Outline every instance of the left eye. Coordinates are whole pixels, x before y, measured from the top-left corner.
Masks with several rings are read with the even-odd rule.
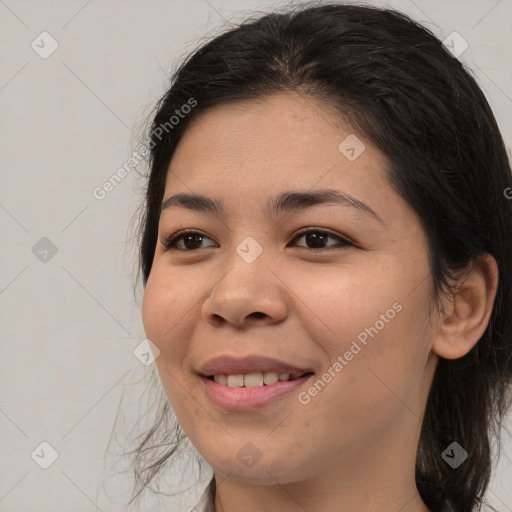
[[[177,233],[167,238],[164,244],[166,250],[179,250],[187,252],[193,251],[201,247],[193,247],[196,245],[201,245],[202,240],[206,238],[211,240],[211,238],[199,232],[191,231],[184,231],[186,232]],[[311,229],[301,233],[293,239],[294,241],[305,237],[306,243],[313,244],[315,247],[309,247],[311,250],[322,250],[330,246],[324,246],[324,243],[330,238],[337,241],[339,247],[351,246],[355,245],[343,238],[326,231]],[[181,247],[177,246],[181,243]],[[303,245],[302,247],[307,247]]]
[[[322,245],[324,241],[330,238],[338,242],[338,247],[353,246],[353,244],[347,240],[339,236],[326,231],[310,229],[299,234],[294,240],[305,238],[306,241],[315,245]],[[321,250],[326,247],[312,247],[311,250]]]

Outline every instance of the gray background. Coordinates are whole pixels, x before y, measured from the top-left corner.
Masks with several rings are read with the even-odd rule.
[[[267,2],[224,0],[151,1],[117,0],[46,1],[0,0],[0,152],[1,156],[0,197],[1,258],[0,271],[0,388],[0,511],[39,512],[118,510],[104,494],[101,482],[105,452],[123,391],[133,385],[139,373],[153,369],[142,364],[132,353],[145,337],[132,287],[136,248],[130,223],[140,203],[140,180],[134,170],[101,201],[93,197],[93,191],[124,165],[137,145],[137,131],[165,86],[166,71],[229,20],[241,20],[247,12],[285,2]],[[470,45],[460,57],[471,69],[489,99],[510,149],[512,127],[512,38],[510,27],[512,0],[445,1],[407,0],[370,3],[392,6],[412,15],[442,38],[457,30]],[[505,489],[504,482],[512,480],[512,450],[509,436],[504,434],[504,451],[487,496],[500,511],[512,510],[512,489]],[[49,461],[50,451],[41,442],[49,442],[59,457],[45,470],[33,459]],[[47,31],[59,46],[49,57],[52,41],[41,32]]]

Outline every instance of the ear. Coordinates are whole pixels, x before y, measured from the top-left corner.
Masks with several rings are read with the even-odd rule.
[[[486,329],[492,312],[497,290],[499,276],[497,263],[493,256],[487,253],[482,254],[474,258],[454,285],[453,289],[443,301],[443,308],[438,324],[438,330],[435,336],[432,349],[435,354],[447,359],[457,359],[468,353],[479,340]]]

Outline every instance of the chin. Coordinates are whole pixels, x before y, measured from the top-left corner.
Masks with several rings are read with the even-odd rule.
[[[249,441],[246,446],[237,453],[230,454],[228,459],[225,453],[220,457],[213,456],[205,459],[213,469],[216,475],[242,484],[253,485],[275,485],[277,481],[282,484],[288,483],[299,480],[306,476],[300,474],[299,461],[287,459],[287,455],[283,452],[272,450],[272,457],[265,457],[265,450],[260,451],[259,459],[255,447],[252,448]],[[255,451],[251,461],[251,450]]]

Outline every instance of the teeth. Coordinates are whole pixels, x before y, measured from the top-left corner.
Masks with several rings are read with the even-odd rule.
[[[227,378],[227,385],[230,387],[242,387],[244,384],[244,375],[229,375]]]
[[[278,373],[276,372],[268,371],[270,372],[265,372],[263,375],[264,384],[267,385],[273,384],[279,380],[278,377]]]
[[[259,387],[265,385],[270,385],[280,381],[285,381],[292,380],[290,374],[285,372],[280,373],[272,371],[268,371],[263,373],[258,372],[242,375],[214,375],[214,380],[216,383],[230,387]]]
[[[259,372],[255,373],[253,373],[244,375],[244,377],[243,382],[245,387],[258,387],[263,385],[264,381],[263,374]]]
[[[228,384],[228,380],[226,375],[215,375],[214,377],[214,381],[217,383],[224,385],[226,385]]]

